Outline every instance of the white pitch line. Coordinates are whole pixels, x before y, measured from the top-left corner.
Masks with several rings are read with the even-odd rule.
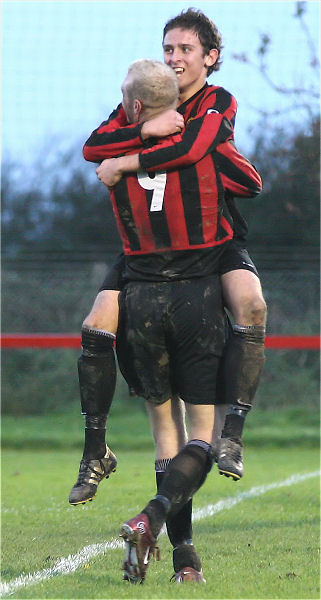
[[[303,474],[302,475],[298,474],[293,475],[286,479],[280,482],[254,487],[247,491],[239,493],[237,496],[224,499],[219,501],[213,505],[208,505],[204,508],[193,511],[193,522],[213,515],[223,510],[226,510],[231,508],[243,500],[246,499],[259,496],[269,491],[283,487],[290,486],[303,481],[320,475],[320,471],[314,471],[314,472]]]
[[[58,575],[65,575],[73,572],[93,558],[103,553],[107,550],[113,550],[123,547],[123,541],[116,538],[108,542],[97,544],[93,544],[85,547],[75,554],[60,558],[51,568],[47,568],[32,574],[22,575],[15,579],[6,583],[2,583],[0,587],[0,595],[2,596],[14,593],[17,589],[38,583],[42,581]],[[229,497],[200,509],[193,511],[193,521],[197,521],[231,508],[240,502],[246,499],[259,496],[272,490],[296,484],[320,475],[320,471],[316,471],[304,474],[296,474],[291,476],[283,481],[260,486],[256,486],[247,491],[240,493],[233,497]]]

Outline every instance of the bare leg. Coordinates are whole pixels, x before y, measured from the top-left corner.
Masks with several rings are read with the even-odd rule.
[[[184,420],[184,411],[181,406],[181,401],[177,399],[169,400],[161,405],[155,406],[148,402],[145,403],[149,417],[155,445],[156,456],[155,454],[156,461],[173,458],[186,443],[186,430]]]
[[[224,301],[227,307],[231,312],[236,323],[240,325],[254,325],[265,326],[267,309],[263,296],[260,280],[253,272],[242,269],[232,271],[228,272],[221,276],[221,282],[223,291]]]
[[[96,329],[100,329],[116,335],[118,324],[119,311],[118,304],[119,291],[111,290],[103,290],[97,295],[91,310],[83,322],[83,326]]]
[[[212,440],[212,434],[214,426],[214,405],[194,405],[186,402],[186,409],[189,425],[189,432],[188,437],[189,441],[197,439],[202,440],[210,444]]]

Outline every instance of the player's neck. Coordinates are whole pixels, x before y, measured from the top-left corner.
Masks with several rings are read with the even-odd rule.
[[[143,109],[141,112],[139,116],[139,123],[142,123],[155,117],[170,109],[174,109],[177,107],[174,105],[170,105],[166,107],[159,107],[152,109],[153,108]]]
[[[203,80],[205,81],[199,81],[197,85],[191,86],[186,89],[180,90],[179,97],[178,106],[179,106],[188,100],[203,88],[206,83],[206,79]]]

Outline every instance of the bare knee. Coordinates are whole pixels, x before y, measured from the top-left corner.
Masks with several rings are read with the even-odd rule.
[[[253,273],[247,270],[239,269],[227,273],[221,276],[221,279],[225,304],[232,314],[234,320],[236,324],[247,326],[255,325],[260,326],[265,326],[267,310],[266,304],[263,297],[262,290],[259,278]]]
[[[104,290],[98,294],[91,310],[83,322],[83,326],[97,329],[101,329],[116,334],[118,325],[119,310],[118,301],[119,292],[112,290]]]
[[[82,327],[85,327],[95,329],[99,329],[109,331],[108,326],[107,329],[104,325],[106,315],[97,313],[93,314],[89,313],[83,322]]]
[[[250,325],[265,326],[266,322],[267,311],[267,307],[263,297],[257,296],[252,296],[248,297],[242,297],[238,309],[238,314],[235,318],[236,322],[240,325]]]

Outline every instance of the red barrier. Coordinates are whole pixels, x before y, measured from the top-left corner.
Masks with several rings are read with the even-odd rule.
[[[25,348],[80,348],[80,335],[76,334],[55,334],[46,333],[42,334],[3,334],[1,338],[1,347],[14,349]],[[266,348],[281,349],[316,350],[320,350],[320,336],[283,336],[271,335],[266,337]]]
[[[278,336],[267,336],[265,344],[266,348],[281,349],[303,349],[320,350],[320,336]]]
[[[23,348],[80,348],[81,344],[80,343],[81,339],[79,334],[55,334],[46,333],[42,334],[3,334],[1,338],[1,348],[14,348],[16,349]]]

